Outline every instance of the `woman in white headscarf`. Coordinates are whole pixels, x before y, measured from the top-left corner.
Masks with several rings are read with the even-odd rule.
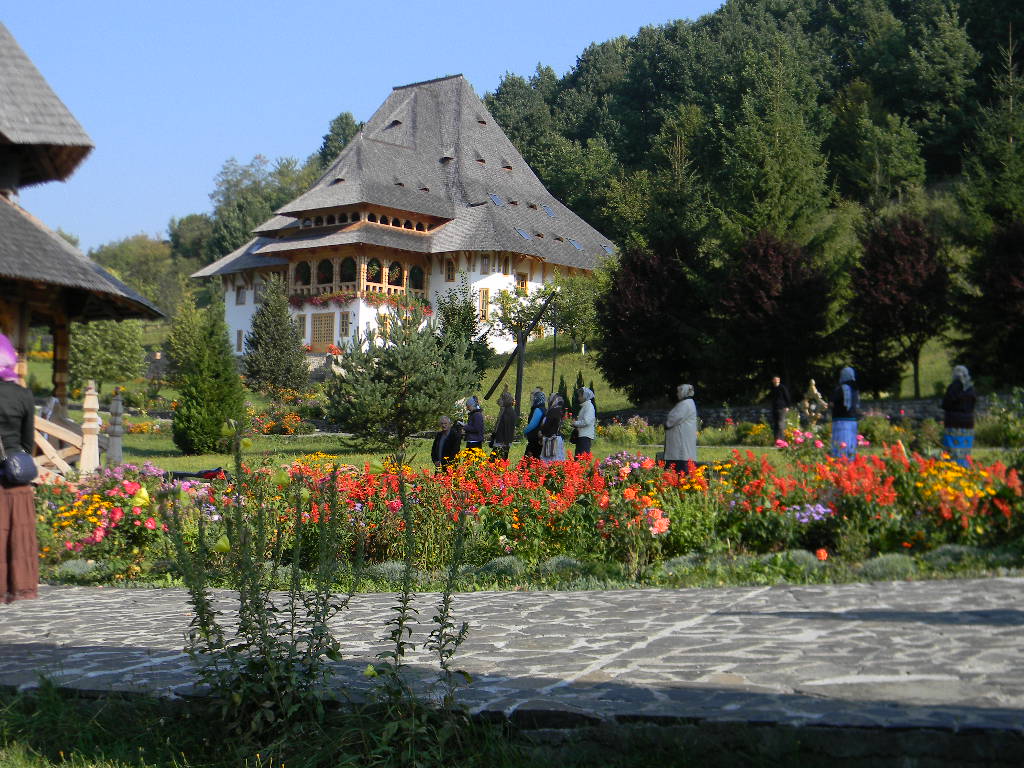
[[[855,377],[855,370],[851,367],[843,367],[839,377],[839,383],[833,393],[832,402],[832,421],[831,454],[834,458],[844,458],[853,459],[856,455],[858,441],[859,395]]]
[[[968,369],[962,365],[956,365],[952,372],[952,380],[945,393],[942,404],[944,412],[944,432],[942,444],[952,459],[962,466],[968,466],[968,457],[973,450],[974,436],[974,414],[976,402],[976,395]]]
[[[689,464],[697,461],[697,445],[698,417],[694,397],[694,387],[689,384],[682,384],[677,389],[678,402],[669,413],[665,423],[666,433],[664,459],[667,464],[683,472],[688,471]]]
[[[572,423],[577,432],[576,446],[574,456],[579,457],[592,454],[592,443],[596,436],[596,410],[593,402],[595,393],[587,387],[583,387],[578,390],[578,399],[580,405],[577,417]]]

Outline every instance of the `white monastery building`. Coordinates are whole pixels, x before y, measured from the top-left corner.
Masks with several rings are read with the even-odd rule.
[[[387,322],[394,306],[437,301],[465,275],[476,298],[481,321],[488,323],[492,302],[502,290],[534,290],[552,280],[557,270],[571,275],[592,271],[601,259],[614,251],[611,242],[552,196],[535,175],[461,75],[397,87],[312,188],[277,211],[275,216],[256,229],[252,241],[195,273],[193,277],[220,277],[225,291],[226,318],[237,353],[241,355],[263,281],[275,273],[286,282],[294,319],[312,353],[325,353],[329,345],[347,346],[357,328],[363,336]],[[503,352],[515,342],[490,334],[492,346]]]

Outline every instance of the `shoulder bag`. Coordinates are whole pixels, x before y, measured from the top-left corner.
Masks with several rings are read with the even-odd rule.
[[[38,476],[38,470],[34,460],[30,454],[21,451],[7,454],[3,445],[2,439],[0,439],[0,482],[5,486],[20,486],[27,485]]]

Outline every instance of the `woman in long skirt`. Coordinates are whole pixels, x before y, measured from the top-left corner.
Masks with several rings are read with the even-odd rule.
[[[39,551],[36,536],[36,516],[32,485],[6,487],[0,484],[0,589],[3,593],[3,602],[8,603],[21,599],[35,598],[38,594]],[[31,454],[34,444],[34,402],[30,392],[19,385],[16,371],[17,355],[8,338],[0,333],[0,435],[5,453],[25,452]]]
[[[831,454],[834,458],[844,458],[853,459],[856,455],[857,446],[859,411],[859,398],[854,369],[846,366],[840,373],[839,383],[832,395],[832,421]]]
[[[968,466],[968,456],[973,451],[974,435],[974,413],[977,398],[968,369],[962,365],[958,365],[953,368],[951,382],[944,396],[942,405],[944,413],[944,434],[942,440],[943,447],[953,460],[962,466]]]

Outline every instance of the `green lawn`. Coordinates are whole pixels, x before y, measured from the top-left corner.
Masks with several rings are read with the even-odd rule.
[[[554,384],[557,390],[560,376],[564,377],[570,395],[575,384],[578,371],[582,371],[584,383],[588,386],[593,382],[596,400],[600,412],[630,408],[632,404],[624,391],[612,388],[605,380],[598,369],[594,355],[589,352],[585,355],[578,353],[578,347],[570,339],[560,336],[556,356],[552,338],[532,339],[528,342],[525,358],[523,390],[523,401],[528,404],[528,397],[534,386],[540,386],[546,394],[551,394],[553,360],[555,366]],[[486,393],[499,374],[507,359],[508,355],[496,355],[484,376],[480,389],[481,396]],[[514,393],[516,378],[516,366],[514,362],[503,379],[503,383],[507,383],[510,391]],[[495,402],[501,390],[500,385],[490,401]]]

